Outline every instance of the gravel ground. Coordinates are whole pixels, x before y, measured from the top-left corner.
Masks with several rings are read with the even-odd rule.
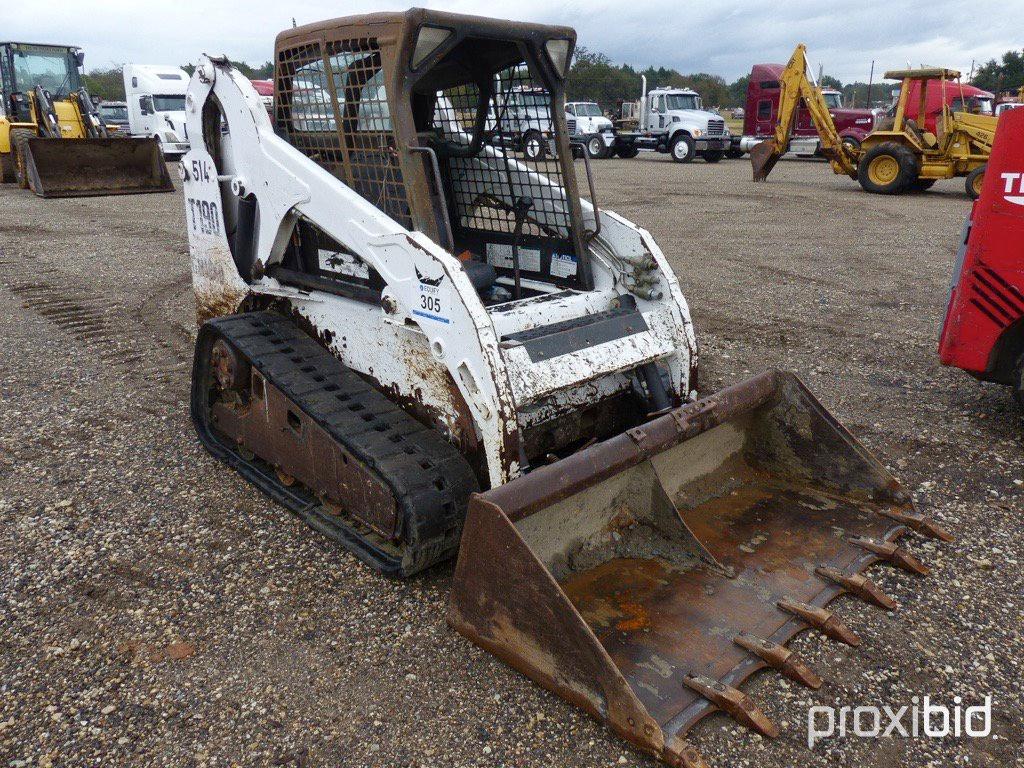
[[[8,186],[0,189],[0,413],[0,765],[247,766],[654,766],[588,718],[450,631],[443,620],[452,567],[403,583],[381,579],[304,527],[203,452],[193,436],[186,405],[193,315],[180,194],[46,201]],[[843,422],[915,492],[922,506],[958,536],[951,546],[915,540],[908,546],[935,568],[926,580],[881,567],[871,574],[902,606],[892,615],[843,598],[836,606],[865,643],[856,651],[805,633],[792,644],[827,680],[821,691],[809,692],[766,674],[745,686],[784,730],[771,742],[714,715],[695,727],[691,738],[713,766],[1022,766],[1022,662],[1024,461],[1021,420],[1007,391],[939,366],[935,349],[959,227],[969,205],[958,181],[940,183],[928,194],[894,198],[871,196],[817,162],[783,161],[767,184],[752,185],[746,161],[677,166],[661,155],[594,163],[601,202],[651,230],[679,273],[702,343],[701,390],[707,393],[772,365],[796,370]],[[992,738],[829,739],[808,750],[805,721],[812,704],[902,706],[927,693],[940,703],[992,701]]]

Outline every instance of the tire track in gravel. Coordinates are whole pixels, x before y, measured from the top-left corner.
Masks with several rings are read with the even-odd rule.
[[[190,282],[190,276],[179,277],[159,287],[148,295],[140,307],[121,304],[105,295],[66,285],[61,270],[53,266],[0,258],[0,283],[20,300],[23,308],[39,315],[56,326],[81,345],[95,349],[95,355],[100,365],[130,379],[133,386],[143,385],[150,388],[156,398],[163,401],[180,396],[191,362],[191,345],[188,331],[182,326],[169,322],[155,310],[180,297],[182,287]]]

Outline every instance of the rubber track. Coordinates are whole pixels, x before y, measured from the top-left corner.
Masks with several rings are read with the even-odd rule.
[[[214,454],[318,530],[337,541],[381,573],[406,577],[456,554],[470,494],[480,487],[466,459],[438,431],[426,428],[284,317],[270,312],[254,312],[213,319],[200,328],[193,368],[192,417],[202,443]],[[210,349],[218,337],[225,339],[265,377],[392,490],[399,509],[398,552],[375,533],[347,518],[328,513],[313,495],[282,485],[271,468],[257,460],[248,461],[238,454],[231,440],[222,440],[209,423]]]

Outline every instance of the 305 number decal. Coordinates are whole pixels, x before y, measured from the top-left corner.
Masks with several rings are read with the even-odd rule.
[[[430,312],[439,313],[442,309],[442,304],[440,298],[431,295],[421,294],[421,308]]]

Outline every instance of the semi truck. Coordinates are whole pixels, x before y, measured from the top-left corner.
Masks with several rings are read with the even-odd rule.
[[[743,135],[731,137],[729,157],[737,158],[750,151],[753,146],[772,136],[778,119],[780,100],[780,78],[786,66],[781,64],[755,64],[752,69],[748,83],[744,113]],[[821,92],[841,140],[855,149],[859,148],[865,136],[875,128],[876,116],[871,109],[843,108],[841,91],[822,87]],[[820,145],[819,137],[806,104],[801,102],[791,136],[789,150],[799,155],[819,155]]]
[[[567,127],[573,146],[579,146],[592,160],[611,156],[616,153],[616,132],[612,121],[603,114],[599,105],[594,102],[567,102],[565,106]]]
[[[640,149],[670,154],[674,162],[687,163],[697,156],[702,156],[706,162],[713,163],[722,159],[731,146],[731,138],[724,119],[718,114],[704,110],[700,94],[688,88],[658,87],[648,91],[646,77],[642,77],[642,95],[637,102],[623,102],[614,149],[622,157],[634,156]]]
[[[185,113],[185,96],[189,80],[189,75],[178,67],[155,65],[129,64],[123,67],[123,78],[128,109],[129,130],[132,136],[156,138],[166,159],[178,159],[189,150]]]

